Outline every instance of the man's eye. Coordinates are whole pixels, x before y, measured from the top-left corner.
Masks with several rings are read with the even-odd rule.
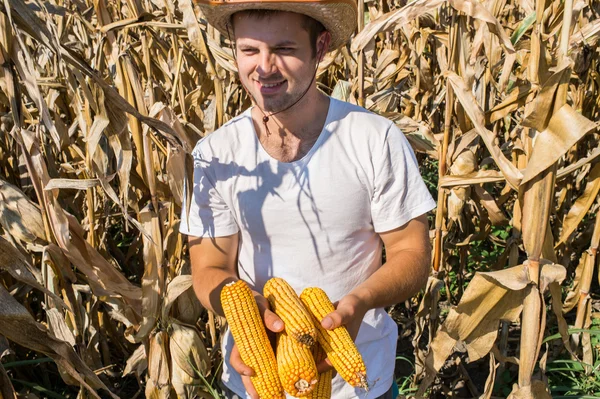
[[[277,50],[278,52],[285,53],[289,53],[293,51],[294,49],[295,48],[287,47],[278,47]]]
[[[241,49],[241,52],[247,55],[255,54],[258,51],[255,49],[249,48],[248,48]]]

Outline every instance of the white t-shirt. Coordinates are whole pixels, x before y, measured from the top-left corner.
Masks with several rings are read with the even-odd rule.
[[[216,237],[240,233],[238,264],[239,277],[260,293],[267,279],[275,276],[284,278],[299,294],[305,287],[318,286],[325,290],[332,301],[337,301],[366,279],[381,266],[382,243],[378,234],[398,227],[436,207],[420,175],[415,157],[404,135],[392,122],[360,107],[331,98],[325,125],[316,143],[302,159],[289,163],[277,161],[266,152],[259,141],[253,125],[250,109],[198,142],[194,150],[194,185],[189,217],[183,212],[180,231],[187,235]],[[369,392],[351,387],[338,376],[334,380],[332,399],[375,398],[386,392],[392,384],[398,327],[382,308],[367,312],[355,342],[366,364],[368,381],[373,385]],[[224,355],[223,383],[241,397],[247,397],[239,375],[231,368],[228,359],[233,342],[228,330],[221,341]]]

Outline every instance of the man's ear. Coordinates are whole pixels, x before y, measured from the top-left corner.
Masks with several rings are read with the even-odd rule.
[[[318,62],[322,61],[329,48],[329,46],[331,42],[331,34],[327,31],[323,31],[319,36],[317,42],[317,52]]]

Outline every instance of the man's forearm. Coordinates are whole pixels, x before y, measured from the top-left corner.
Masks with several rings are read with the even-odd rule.
[[[401,249],[395,248],[387,253],[388,260],[374,273],[339,301],[335,311],[323,319],[322,326],[327,329],[335,328],[341,325],[345,325],[352,338],[356,338],[365,313],[371,309],[389,306],[404,301],[417,293],[426,283],[429,271],[430,253],[428,240],[424,239],[422,243],[412,248]]]
[[[364,282],[351,291],[349,295],[354,295],[362,303],[366,310],[381,307],[390,306],[404,301],[413,296],[426,284],[429,273],[430,263],[430,252],[427,250],[405,250],[397,253],[384,264]]]
[[[189,241],[190,249],[189,248],[194,292],[204,307],[223,317],[223,312],[220,299],[220,293],[223,286],[230,282],[238,279],[236,272],[238,241],[238,234],[228,236],[212,238],[191,237]]]
[[[239,278],[230,272],[217,267],[205,267],[200,271],[192,273],[194,291],[201,304],[206,308],[221,316],[224,316],[220,298],[220,293],[223,286]]]

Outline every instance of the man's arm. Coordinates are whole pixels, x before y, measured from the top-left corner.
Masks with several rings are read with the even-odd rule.
[[[324,318],[322,324],[324,328],[332,329],[345,324],[353,338],[355,338],[365,313],[370,309],[388,306],[402,302],[416,294],[426,283],[429,274],[431,254],[428,225],[426,215],[422,215],[411,220],[402,227],[380,234],[386,250],[386,262],[373,274],[339,301],[335,311]]]
[[[212,238],[190,237],[189,242],[193,287],[196,295],[204,307],[219,315],[224,316],[220,298],[221,289],[228,283],[239,279],[237,274],[238,234],[228,236]],[[258,399],[258,395],[251,382],[250,376],[254,375],[254,371],[242,361],[235,343],[230,354],[230,364],[241,376],[245,389],[253,399]],[[278,316],[269,309],[268,301],[262,295],[253,291],[260,312],[266,327],[273,332],[279,332],[284,328],[284,324]]]
[[[238,247],[238,234],[222,237],[189,237],[189,248],[193,283],[193,287],[196,295],[204,307],[221,316],[224,316],[220,300],[220,293],[223,286],[230,282],[238,280],[236,269],[236,263]]]
[[[224,316],[220,298],[221,289],[227,284],[240,278],[237,274],[238,234],[228,236],[211,238],[189,237],[189,247],[194,291],[203,306],[219,315]],[[283,329],[283,322],[274,312],[270,311],[268,301],[260,293],[253,291],[260,312],[267,327],[272,331],[277,332]]]

